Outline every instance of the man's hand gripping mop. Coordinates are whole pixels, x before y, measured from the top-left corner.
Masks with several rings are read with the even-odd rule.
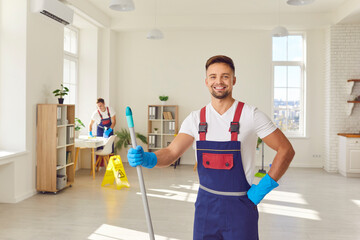
[[[142,169],[140,165],[136,167],[139,180],[140,187],[142,195],[143,205],[144,207],[147,224],[150,238],[150,240],[155,240],[154,235],[152,223],[150,213],[149,207],[147,199],[146,191],[142,173]],[[132,112],[130,107],[126,107],[126,116],[129,129],[132,143],[132,148],[136,148],[137,147],[136,138],[133,119]]]

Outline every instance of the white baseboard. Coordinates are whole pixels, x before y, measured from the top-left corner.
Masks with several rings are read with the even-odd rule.
[[[16,201],[12,203],[17,203],[22,201],[33,196],[37,194],[37,192],[34,188],[34,190],[28,192],[28,193],[20,195],[21,196],[17,196],[14,200]]]

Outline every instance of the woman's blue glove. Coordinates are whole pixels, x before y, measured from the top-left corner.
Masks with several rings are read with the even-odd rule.
[[[90,132],[89,130],[89,135],[90,137],[94,137],[91,130]]]
[[[104,137],[108,138],[110,134],[113,130],[110,128],[106,130],[104,134]]]
[[[267,174],[261,179],[261,180],[258,185],[255,185],[253,184],[247,193],[249,199],[256,205],[260,203],[260,202],[265,196],[266,195],[275,188],[279,186],[280,185]]]
[[[144,152],[143,148],[141,146],[137,146],[134,150],[134,148],[130,148],[128,152],[127,156],[129,163],[132,167],[136,167],[136,166],[140,165],[147,168],[153,168],[157,163],[157,156],[152,152]]]

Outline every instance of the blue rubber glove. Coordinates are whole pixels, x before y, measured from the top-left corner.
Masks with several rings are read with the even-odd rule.
[[[157,156],[152,152],[144,152],[143,148],[141,146],[137,146],[135,149],[131,148],[129,150],[127,156],[129,163],[132,167],[136,167],[136,166],[140,165],[147,168],[153,168],[157,163]]]
[[[90,132],[89,130],[89,135],[90,137],[94,137],[91,130]]]
[[[110,134],[113,130],[110,128],[106,130],[104,134],[104,137],[107,138],[108,138]]]
[[[279,186],[280,185],[267,174],[261,179],[261,180],[258,185],[253,184],[247,193],[249,199],[256,205],[260,203],[260,202],[265,196],[266,195],[275,188]]]

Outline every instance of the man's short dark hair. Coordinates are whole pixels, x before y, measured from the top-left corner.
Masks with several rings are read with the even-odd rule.
[[[235,75],[235,69],[234,64],[232,59],[224,55],[217,55],[208,59],[206,63],[206,71],[210,65],[217,63],[222,63],[227,64],[233,71]]]
[[[101,103],[105,104],[105,102],[103,98],[98,98],[96,103]]]

